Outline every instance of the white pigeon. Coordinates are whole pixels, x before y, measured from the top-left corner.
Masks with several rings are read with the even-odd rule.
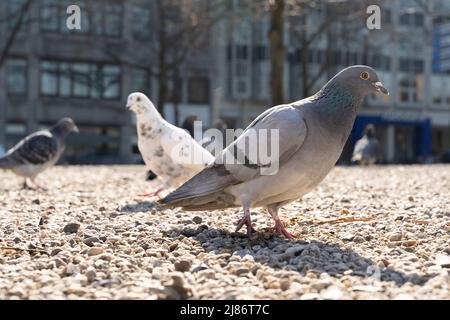
[[[353,66],[343,70],[334,77],[315,95],[293,103],[274,107],[261,114],[244,132],[241,136],[217,156],[214,163],[159,202],[163,207],[181,207],[185,210],[213,210],[243,206],[245,216],[239,221],[236,231],[246,224],[248,237],[254,232],[251,222],[250,208],[260,207],[267,208],[275,222],[274,231],[288,238],[294,238],[285,228],[278,216],[279,207],[296,200],[313,190],[330,172],[341,154],[354,123],[358,109],[366,95],[377,92],[388,93],[373,69],[367,66]],[[269,136],[270,142],[275,142],[279,147],[279,156],[272,159],[255,158],[258,152],[247,147],[245,142],[253,136],[259,139],[251,145],[258,145],[262,141],[258,134],[273,130],[280,135]],[[270,174],[265,170],[273,165],[280,169]]]
[[[138,147],[147,168],[157,175],[158,179],[163,183],[163,187],[152,193],[146,194],[143,196],[157,196],[164,190],[173,187],[178,187],[203,169],[215,159],[208,151],[203,148],[184,130],[171,124],[164,119],[147,96],[141,92],[136,92],[129,95],[126,106],[128,110],[135,112],[137,120]]]

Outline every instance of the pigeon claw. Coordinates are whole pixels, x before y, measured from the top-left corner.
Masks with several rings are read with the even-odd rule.
[[[238,232],[245,224],[247,228],[247,234],[248,238],[251,238],[253,234],[257,232],[252,226],[251,224],[251,220],[250,216],[244,216],[239,222],[236,228],[235,232]]]
[[[297,236],[288,232],[285,228],[281,220],[275,220],[275,225],[276,226],[265,229],[265,231],[271,232],[275,232],[283,236],[288,239],[296,239],[297,237]]]

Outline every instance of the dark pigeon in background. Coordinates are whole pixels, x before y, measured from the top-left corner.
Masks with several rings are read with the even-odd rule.
[[[36,176],[55,164],[63,153],[65,148],[64,140],[69,133],[79,131],[73,120],[69,118],[62,118],[58,123],[48,130],[44,130],[36,132],[24,138],[15,146],[7,152],[4,156],[0,158],[0,169],[11,170],[16,174],[25,178],[24,184],[24,188],[29,188],[28,179],[36,186],[42,188],[35,181]]]
[[[379,157],[379,145],[378,141],[375,136],[375,127],[370,124],[365,127],[364,136],[356,142],[354,150],[352,160],[355,164],[366,166],[375,164]]]
[[[251,223],[251,208],[263,207],[267,209],[275,222],[272,230],[288,238],[294,238],[285,228],[278,215],[279,208],[300,198],[314,189],[327,175],[332,169],[342,152],[353,126],[359,108],[365,96],[377,92],[388,94],[387,89],[383,86],[374,70],[367,66],[360,65],[349,67],[338,73],[315,95],[293,103],[273,107],[267,110],[252,122],[242,135],[216,157],[215,161],[176,190],[160,201],[162,208],[181,207],[185,210],[203,211],[243,206],[244,215],[237,225],[236,232],[245,224],[247,228],[247,234],[250,238],[254,230]],[[273,130],[278,130],[279,157],[271,162],[260,159],[251,162],[225,161],[227,155],[235,158],[254,159],[242,142],[252,134],[258,136],[259,130]],[[275,164],[279,169],[270,175],[264,174],[262,170]]]

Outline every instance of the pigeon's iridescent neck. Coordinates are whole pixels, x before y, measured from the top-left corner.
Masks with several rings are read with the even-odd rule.
[[[317,107],[317,111],[321,114],[321,119],[327,123],[327,127],[341,138],[344,144],[351,131],[359,108],[365,96],[366,95],[358,90],[351,90],[351,89],[339,86],[335,83],[329,83],[312,97]]]
[[[343,118],[348,118],[349,114],[356,113],[364,98],[365,94],[359,90],[341,86],[336,83],[329,83],[312,97],[312,100],[316,102],[321,113],[338,122]]]
[[[56,125],[50,129],[51,134],[55,137],[61,140],[65,139],[70,133],[71,131],[68,127],[61,125]]]

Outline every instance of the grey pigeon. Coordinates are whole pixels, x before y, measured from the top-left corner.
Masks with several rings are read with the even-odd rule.
[[[69,118],[62,118],[58,123],[48,130],[44,130],[36,132],[24,138],[15,146],[7,152],[4,156],[0,158],[0,169],[11,170],[16,174],[25,178],[24,184],[24,188],[28,188],[27,180],[30,179],[35,186],[38,186],[35,181],[36,176],[48,168],[52,166],[57,162],[64,151],[65,147],[64,140],[69,133],[79,131],[73,120]]]
[[[211,210],[243,206],[244,215],[237,225],[237,232],[245,224],[247,228],[247,235],[251,236],[254,230],[251,224],[250,208],[259,207],[266,207],[276,224],[271,229],[288,238],[295,237],[287,231],[278,216],[278,210],[282,206],[298,199],[312,190],[324,179],[334,166],[340,155],[351,131],[358,109],[366,95],[376,92],[389,93],[379,80],[377,74],[371,67],[360,65],[349,67],[338,73],[315,95],[293,103],[274,107],[267,110],[254,120],[238,139],[217,156],[214,162],[165,198],[159,201],[161,208],[172,207],[181,207],[186,210]],[[278,170],[274,175],[264,174],[262,168],[275,164],[262,161],[255,163],[247,161],[243,163],[224,161],[227,153],[233,154],[245,152],[239,146],[250,135],[252,130],[258,132],[262,129],[279,129],[279,145]],[[245,159],[250,159],[253,155],[246,153]]]
[[[378,141],[375,136],[375,127],[372,125],[366,125],[364,132],[364,136],[356,142],[352,158],[352,162],[364,166],[368,165],[372,165],[376,163],[379,153],[379,145]]]

